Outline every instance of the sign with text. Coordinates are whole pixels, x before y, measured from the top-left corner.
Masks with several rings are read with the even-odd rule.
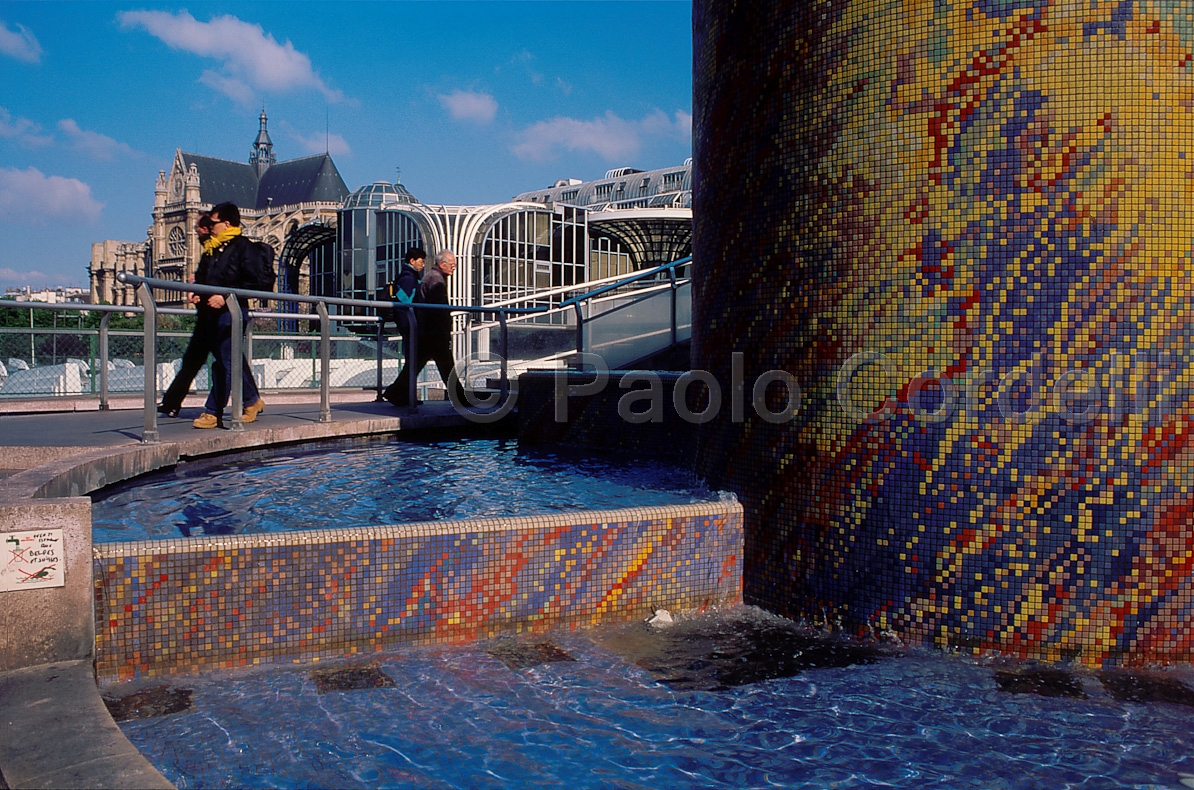
[[[65,558],[63,529],[49,529],[36,531],[0,533],[0,592],[65,586]]]

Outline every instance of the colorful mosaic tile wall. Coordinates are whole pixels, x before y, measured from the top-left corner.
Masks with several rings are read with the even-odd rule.
[[[1194,4],[1176,0],[906,0],[695,0],[694,364],[729,382],[732,353],[744,353],[747,385],[768,369],[790,372],[802,391],[799,414],[780,424],[725,414],[702,428],[699,466],[711,484],[737,490],[746,510],[745,599],[789,615],[834,615],[853,628],[888,628],[913,641],[1096,664],[1190,659],[1194,640],[1194,443],[1194,259]],[[778,403],[786,393],[774,384],[767,398]]]
[[[428,643],[470,640],[510,632],[596,624],[648,616],[657,608],[681,611],[741,602],[742,510],[736,502],[721,502],[666,507],[560,514],[551,516],[411,524],[395,527],[102,544],[95,546],[96,660],[100,679],[132,678],[373,651],[398,643]]]

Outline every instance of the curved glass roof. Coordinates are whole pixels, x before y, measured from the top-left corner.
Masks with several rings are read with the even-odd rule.
[[[401,184],[394,184],[384,181],[378,181],[371,184],[363,186],[354,191],[344,202],[343,207],[347,209],[370,207],[374,208],[396,204],[403,204],[418,203],[417,199]]]

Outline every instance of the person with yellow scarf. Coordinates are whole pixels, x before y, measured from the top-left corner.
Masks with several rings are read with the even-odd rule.
[[[207,296],[199,312],[207,347],[213,355],[212,376],[213,380],[203,414],[192,422],[195,428],[209,429],[223,426],[223,414],[231,393],[231,371],[237,367],[241,368],[244,406],[242,422],[249,423],[255,421],[265,404],[260,396],[248,362],[242,358],[238,367],[231,358],[231,317],[222,294]],[[262,253],[258,246],[242,235],[240,212],[235,204],[226,201],[215,206],[211,209],[212,235],[204,244],[204,255],[195,279],[203,284],[231,288],[253,288],[250,274]]]
[[[164,394],[161,402],[157,408],[158,412],[168,417],[178,417],[184,400],[194,379],[205,363],[209,354],[201,324],[197,322],[182,358],[180,368]],[[205,243],[210,237],[211,227],[210,212],[203,212],[196,222],[195,229],[201,243]],[[198,307],[202,299],[196,294],[190,294],[188,299]],[[199,266],[203,266],[203,255],[201,257]]]

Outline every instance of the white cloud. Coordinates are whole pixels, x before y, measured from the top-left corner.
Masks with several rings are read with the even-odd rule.
[[[492,96],[486,93],[464,91],[458,89],[449,94],[438,94],[438,100],[453,119],[467,121],[480,124],[487,124],[493,121],[499,105]]]
[[[26,118],[13,118],[5,108],[0,107],[0,139],[8,139],[13,140],[25,148],[36,148],[48,145],[53,142],[53,137],[40,134],[41,129],[38,124]]]
[[[119,156],[134,156],[138,153],[128,145],[105,135],[95,132],[81,129],[75,120],[67,118],[59,121],[58,127],[66,136],[72,148],[81,151],[98,160],[111,160]]]
[[[28,63],[39,63],[42,53],[42,48],[33,33],[23,26],[17,23],[15,31],[8,28],[7,24],[0,21],[0,53]]]
[[[92,198],[89,185],[77,179],[57,176],[47,176],[35,168],[30,167],[25,170],[0,168],[0,222],[14,222],[46,224],[52,220],[93,222],[97,220],[104,205]]]
[[[682,141],[691,139],[691,115],[682,111],[676,111],[674,120],[659,109],[638,121],[626,121],[609,110],[603,117],[585,121],[563,117],[538,122],[520,132],[517,144],[511,149],[520,159],[542,161],[554,158],[558,149],[593,152],[610,161],[623,160],[639,151],[645,139],[649,137],[664,137]]]
[[[306,136],[287,126],[286,131],[293,139],[297,141],[304,151],[309,154],[327,153],[333,156],[350,156],[352,152],[351,147],[341,134],[317,134]]]
[[[227,96],[239,104],[245,106],[255,104],[256,95],[252,87],[240,78],[210,70],[204,70],[198,81]]]
[[[344,98],[341,92],[330,88],[313,68],[308,56],[296,50],[290,41],[280,44],[259,25],[248,23],[230,15],[215,17],[209,22],[200,22],[185,11],[174,14],[162,11],[128,11],[117,15],[124,28],[142,28],[171,47],[222,62],[222,72],[205,71],[199,80],[244,105],[254,100],[253,92],[281,92],[315,88],[330,101],[339,101]]]

